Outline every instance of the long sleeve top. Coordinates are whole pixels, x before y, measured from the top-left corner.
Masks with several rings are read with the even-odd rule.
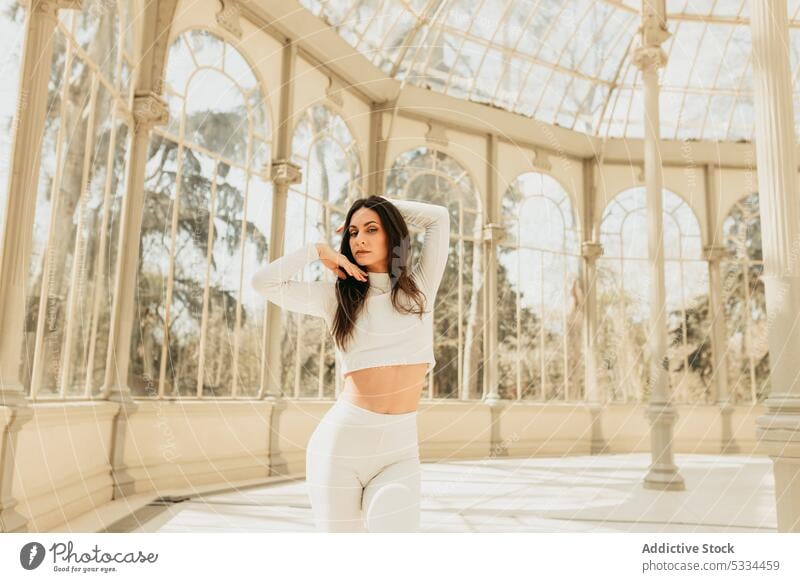
[[[450,232],[449,212],[445,207],[423,202],[393,199],[383,196],[396,206],[407,223],[425,229],[423,248],[419,259],[411,271],[411,276],[426,297],[426,309],[422,315],[396,311],[391,302],[389,273],[367,272],[370,286],[366,299],[367,303],[354,325],[353,337],[346,351],[335,347],[343,374],[365,368],[403,364],[429,363],[428,372],[433,369],[436,362],[433,351],[433,304],[447,263]],[[308,264],[319,259],[316,243],[310,243],[258,269],[251,278],[251,286],[270,301],[290,311],[324,318],[328,329],[332,328],[337,306],[334,281],[298,282],[289,279]]]

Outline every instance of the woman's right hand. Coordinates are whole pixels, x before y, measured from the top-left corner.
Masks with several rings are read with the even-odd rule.
[[[316,245],[320,261],[340,279],[345,279],[348,274],[361,281],[367,281],[368,279],[366,272],[348,260],[346,256],[334,250],[325,243],[317,243]]]

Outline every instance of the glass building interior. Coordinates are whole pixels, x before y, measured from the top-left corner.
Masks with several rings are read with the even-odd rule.
[[[799,532],[800,524],[800,333],[793,324],[800,310],[798,171],[796,147],[800,118],[800,0],[0,0],[0,69],[6,82],[0,98],[0,531],[311,531],[313,525],[304,482],[304,452],[310,434],[343,388],[331,338],[321,319],[279,309],[249,286],[256,268],[313,241],[339,246],[337,229],[355,199],[374,194],[441,204],[450,210],[450,255],[434,309],[435,368],[427,377],[419,407],[423,531]],[[318,261],[307,266],[299,280],[334,280]],[[415,254],[425,232],[412,228]]]

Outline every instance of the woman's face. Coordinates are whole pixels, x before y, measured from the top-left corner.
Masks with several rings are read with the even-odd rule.
[[[371,209],[363,207],[353,213],[349,226],[350,240],[349,238],[350,249],[358,265],[369,271],[378,272],[388,272],[388,252],[387,235],[381,223],[378,213]]]

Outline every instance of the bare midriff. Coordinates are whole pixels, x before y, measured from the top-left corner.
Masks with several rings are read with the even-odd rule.
[[[357,406],[375,412],[387,414],[399,414],[416,411],[425,381],[426,372],[428,367],[427,363],[373,367],[349,372],[344,377],[344,385],[340,398],[344,398]]]

